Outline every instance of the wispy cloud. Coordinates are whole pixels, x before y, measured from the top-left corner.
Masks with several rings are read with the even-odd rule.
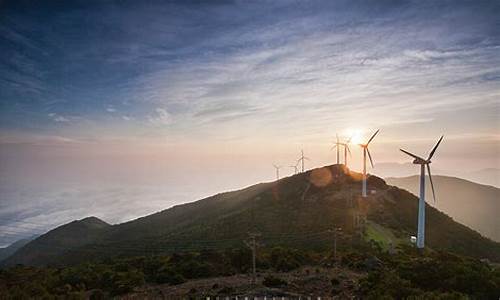
[[[67,118],[61,115],[59,115],[55,113],[49,113],[48,116],[49,117],[54,121],[57,122],[68,122],[71,121]]]
[[[153,114],[149,116],[149,122],[155,125],[170,125],[173,121],[171,114],[165,109],[163,108],[156,108],[154,113]]]
[[[185,130],[199,131],[216,126],[220,123],[243,122],[254,127],[264,124],[278,127],[292,119],[302,128],[320,128],[327,122],[339,124],[359,113],[369,123],[390,124],[430,118],[422,107],[432,107],[436,116],[440,109],[460,108],[476,104],[482,106],[493,101],[499,72],[498,38],[494,10],[497,5],[492,1],[480,4],[460,2],[452,4],[416,3],[404,2],[398,3],[373,3],[367,6],[357,6],[346,2],[284,3],[266,6],[255,3],[237,3],[218,5],[153,4],[148,6],[128,3],[115,6],[121,17],[104,9],[91,8],[85,13],[91,25],[118,31],[114,39],[104,34],[95,33],[66,46],[58,57],[46,66],[41,66],[40,57],[30,55],[30,64],[39,69],[45,67],[55,80],[72,73],[74,78],[62,78],[56,87],[44,77],[36,79],[41,88],[55,93],[41,98],[63,99],[59,107],[66,115],[77,114],[98,122],[105,118],[97,109],[106,98],[106,113],[121,112],[137,120],[135,126],[171,124],[173,119]],[[56,50],[54,44],[66,38],[66,32],[52,32],[46,36],[52,40],[35,41],[19,22],[11,18],[2,27],[10,43],[32,49],[42,49],[48,56]],[[50,20],[63,28],[73,24],[69,17],[83,12],[62,11]],[[308,115],[307,122],[300,122],[302,115]],[[44,111],[48,108],[43,106],[32,109]],[[62,121],[69,119],[61,115],[57,120]],[[72,28],[76,32],[83,29],[77,26]],[[129,120],[116,117],[116,122]],[[481,14],[472,14],[471,7]],[[35,25],[34,19],[25,24]],[[155,111],[159,106],[164,112]]]

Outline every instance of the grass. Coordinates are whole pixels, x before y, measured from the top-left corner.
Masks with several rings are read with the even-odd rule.
[[[372,240],[380,245],[384,251],[389,250],[389,245],[392,241],[393,247],[395,247],[399,244],[408,243],[407,239],[402,239],[395,236],[391,230],[371,221],[367,221],[365,231],[365,239],[368,241]]]

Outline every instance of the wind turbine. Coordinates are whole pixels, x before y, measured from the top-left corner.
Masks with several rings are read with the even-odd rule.
[[[366,144],[359,144],[363,149],[363,171],[362,190],[362,197],[366,197],[367,195],[367,185],[366,178],[367,180],[366,173],[366,155],[368,154],[372,168],[373,168],[373,161],[370,153],[368,147],[369,143],[373,140],[376,135],[378,134],[379,130],[377,130],[371,137]]]
[[[441,137],[430,153],[427,159],[424,159],[409,152],[402,149],[399,149],[406,154],[414,158],[413,164],[417,164],[420,165],[420,193],[418,209],[418,221],[417,244],[417,248],[422,249],[424,248],[425,232],[425,171],[426,167],[429,174],[429,178],[431,186],[434,201],[436,201],[434,188],[431,173],[430,167],[431,159],[443,138],[445,136],[441,136]]]
[[[294,169],[294,174],[295,176],[298,172],[298,162],[299,164],[298,160],[295,165],[290,165],[289,167]]]
[[[347,168],[347,154],[349,151],[349,155],[351,155],[352,157],[351,152],[349,146],[350,140],[351,142],[352,137],[350,137],[346,142],[341,144],[344,148],[344,163]]]
[[[273,165],[276,170],[276,177],[278,181],[279,179],[279,170],[283,167],[278,165],[273,164]]]
[[[302,149],[301,151],[301,156],[297,161],[297,163],[301,162],[301,169],[303,173],[304,171],[304,160],[309,160],[309,158],[304,156],[304,153]]]
[[[331,149],[332,150],[336,148],[337,152],[336,150],[337,154],[336,152],[337,164],[341,163],[339,162],[340,158],[339,160],[340,154],[340,146],[344,145],[339,141],[338,133],[337,135],[336,133],[336,141],[334,145]]]

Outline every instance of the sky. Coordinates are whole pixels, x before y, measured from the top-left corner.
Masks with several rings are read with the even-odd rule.
[[[337,132],[343,140],[351,136],[356,143],[365,141],[376,129],[381,129],[370,148],[376,165],[409,163],[399,147],[425,156],[442,134],[446,136],[431,165],[445,173],[454,174],[500,167],[500,5],[497,1],[125,1],[0,1],[0,183],[0,247],[72,220],[94,215],[113,224],[217,193],[275,179],[273,163],[283,165],[282,176],[289,175],[302,148],[309,159],[305,167],[312,168],[335,163],[335,153],[329,150]],[[352,145],[351,169],[361,170],[361,153],[359,147]]]

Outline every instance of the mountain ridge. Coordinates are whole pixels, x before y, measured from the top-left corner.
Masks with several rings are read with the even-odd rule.
[[[180,205],[123,223],[97,229],[92,237],[58,253],[58,260],[36,256],[36,249],[15,255],[8,260],[7,264],[14,264],[20,261],[31,264],[72,264],[87,260],[106,257],[169,253],[207,249],[222,249],[242,247],[249,231],[258,231],[266,245],[287,245],[299,248],[325,248],[331,244],[331,234],[326,234],[331,228],[343,227],[345,243],[367,235],[359,227],[374,224],[393,233],[399,239],[394,243],[409,243],[409,236],[416,232],[417,204],[418,198],[407,191],[386,184],[384,180],[372,175],[368,177],[369,198],[360,198],[361,174],[351,171],[342,165],[332,165],[310,170],[272,182],[256,184],[240,190],[222,193],[196,201]],[[478,233],[454,221],[448,216],[427,205],[428,213],[428,244],[431,248],[452,250],[458,253],[500,261],[500,245],[483,237]],[[387,240],[379,242],[387,244]],[[363,223],[364,219],[370,222]]]
[[[3,261],[1,265],[12,265],[12,261],[16,264],[38,265],[37,261],[45,261],[49,263],[57,261],[59,255],[72,248],[78,247],[87,244],[95,239],[102,231],[113,226],[93,216],[73,221],[55,228],[29,242]]]
[[[0,262],[6,259],[16,252],[18,250],[28,243],[33,239],[31,238],[25,238],[27,239],[22,239],[18,240],[6,247],[2,248],[0,248]]]

